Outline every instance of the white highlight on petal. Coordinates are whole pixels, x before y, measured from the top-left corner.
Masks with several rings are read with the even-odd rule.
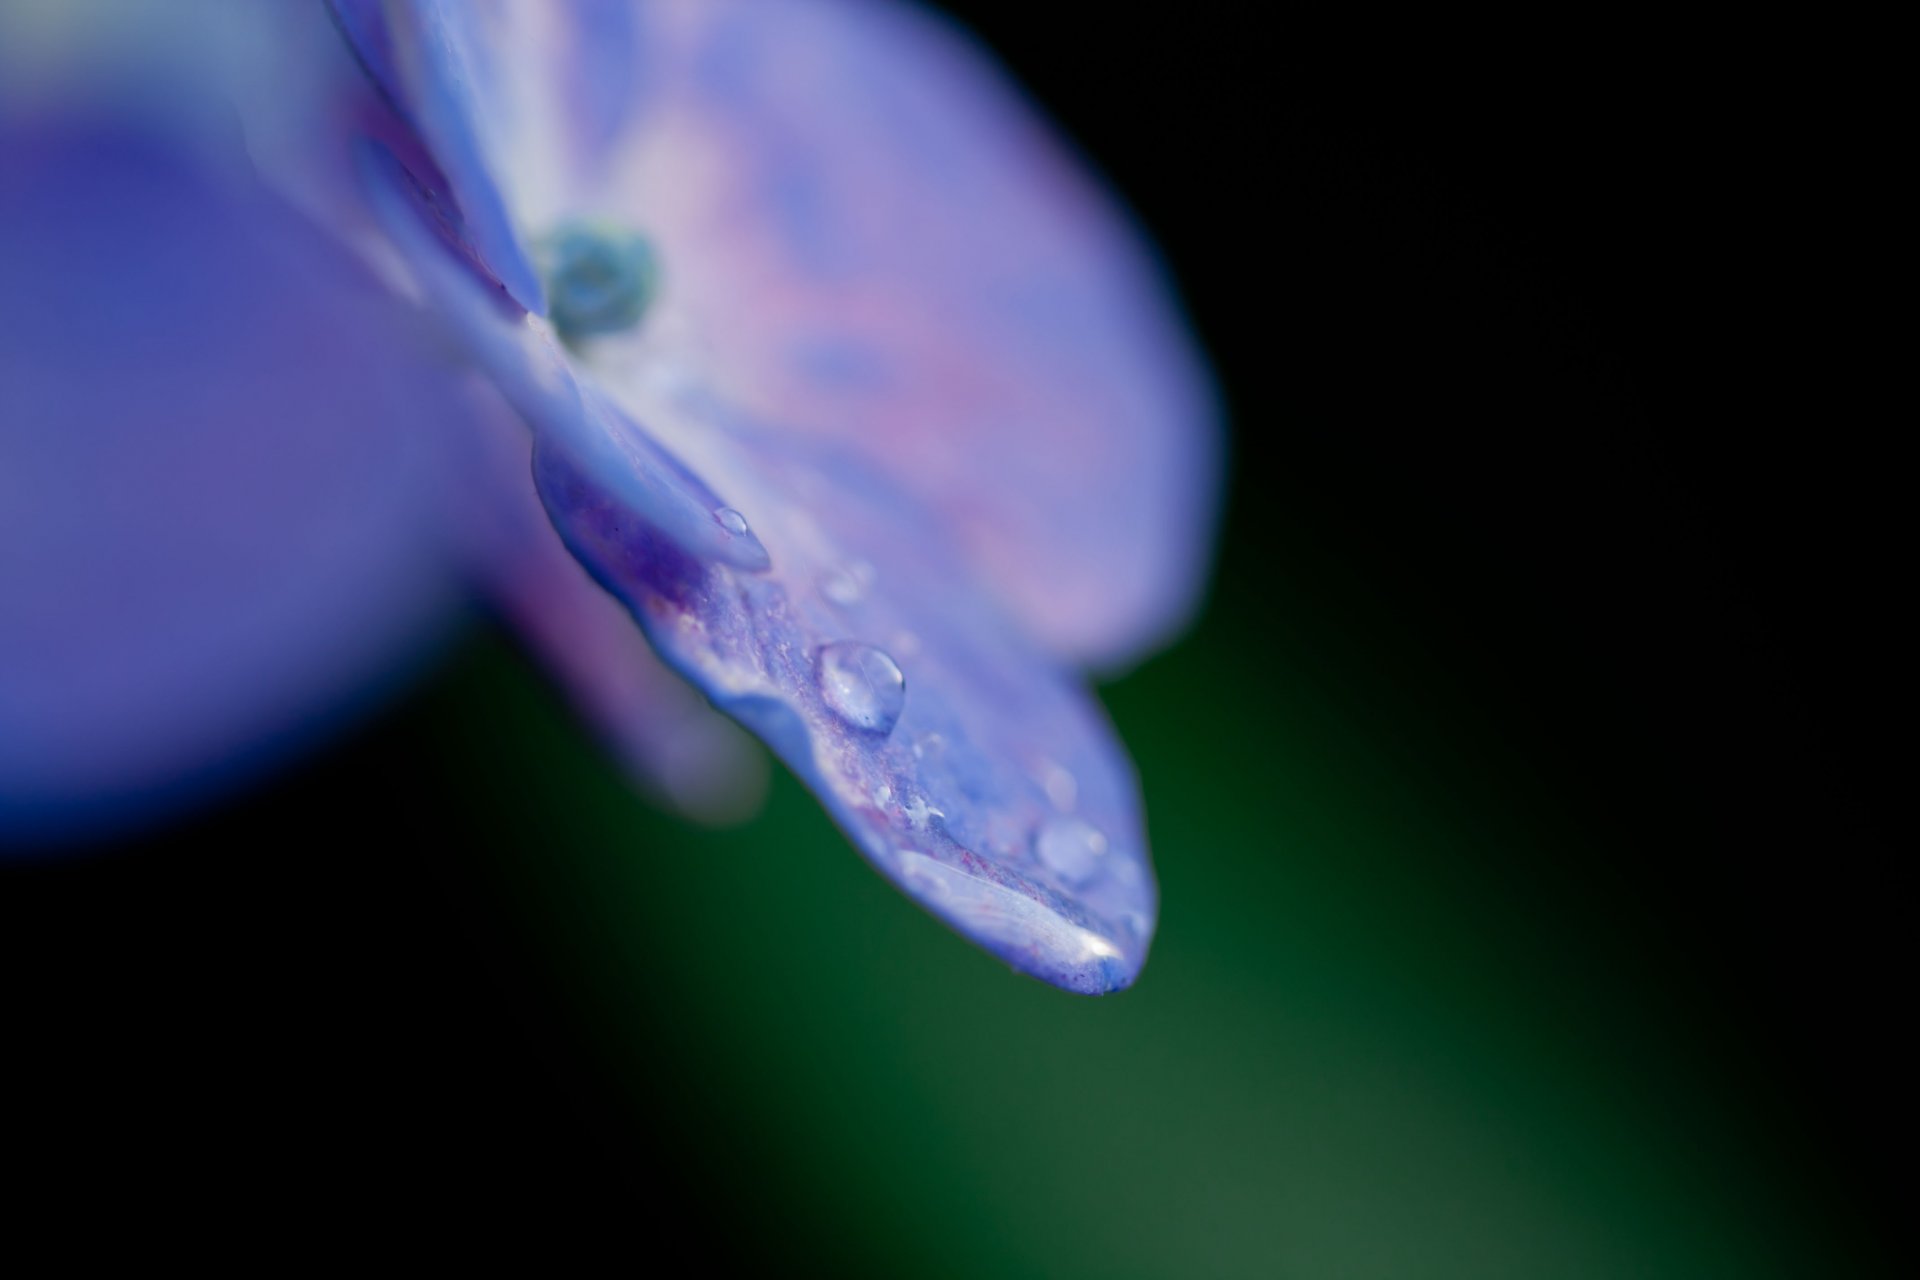
[[[902,881],[935,910],[963,924],[969,932],[1011,946],[1032,948],[1085,966],[1122,955],[1113,942],[1067,920],[1037,900],[966,873],[915,850],[903,850],[896,854]]]

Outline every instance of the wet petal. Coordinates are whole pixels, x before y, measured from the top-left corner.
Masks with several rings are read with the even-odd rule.
[[[111,124],[88,128],[71,121],[59,127],[0,126],[0,264],[10,303],[0,314],[0,704],[0,832],[40,838],[100,827],[181,803],[253,769],[325,727],[405,669],[439,633],[455,602],[450,566],[433,532],[431,428],[449,404],[414,313],[400,308],[354,261],[234,170],[209,171],[201,155]]]
[[[767,553],[750,531],[731,527],[718,516],[727,506],[701,480],[645,435],[612,431],[605,420],[617,413],[597,389],[580,384],[549,323],[497,298],[475,281],[447,251],[452,247],[432,233],[434,211],[415,175],[379,143],[367,142],[361,150],[361,170],[369,203],[441,316],[466,345],[476,363],[491,376],[502,395],[550,450],[566,452],[579,465],[592,470],[655,530],[695,556],[712,557],[751,571],[766,567]]]
[[[374,201],[416,268],[431,303],[464,336],[532,427],[539,494],[567,546],[598,582],[626,605],[666,662],[759,736],[816,791],[871,862],[934,913],[1020,970],[1078,992],[1101,993],[1129,985],[1145,960],[1157,902],[1130,767],[1102,714],[1055,658],[1033,644],[975,579],[946,533],[882,472],[769,424],[747,445],[745,414],[706,389],[662,387],[655,426],[680,446],[674,455],[586,378],[552,382],[550,324],[498,308],[426,231],[422,211],[404,200],[408,179],[388,161],[367,165]],[[682,507],[712,502],[710,526],[760,551],[746,559],[710,535],[678,528]]]
[[[1219,442],[1209,381],[1155,262],[1115,204],[965,36],[905,6],[864,3],[684,3],[647,5],[628,127],[594,184],[576,187],[570,213],[632,226],[656,242],[662,283],[652,315],[632,336],[601,339],[586,348],[617,395],[663,372],[721,389],[732,407],[775,431],[861,457],[932,512],[1005,606],[1055,652],[1104,664],[1127,661],[1184,623],[1204,583],[1218,478]]]
[[[410,109],[455,184],[482,190],[474,207],[510,209],[525,243],[537,243],[585,217],[637,228],[658,244],[663,286],[648,321],[635,332],[591,342],[615,392],[665,369],[724,387],[734,403],[789,432],[867,456],[945,522],[983,580],[1043,643],[1072,658],[1112,667],[1137,657],[1183,625],[1205,586],[1222,449],[1211,385],[1155,261],[1117,206],[965,36],[907,6],[848,0],[672,0],[555,4],[336,1],[374,70]]]
[[[488,387],[479,386],[471,422],[473,447],[461,456],[456,519],[472,571],[500,611],[563,686],[582,718],[595,728],[633,779],[654,797],[701,821],[725,823],[750,817],[763,799],[768,773],[765,755],[736,724],[717,713],[699,693],[662,664],[625,609],[596,583],[565,548],[540,504],[532,479],[532,439],[526,427]]]
[[[1209,388],[1159,279],[1131,231],[976,57],[940,30],[892,9],[821,4],[652,6],[629,124],[598,187],[573,187],[550,231],[594,224],[635,229],[658,244],[659,280],[637,327],[575,326],[566,349],[546,320],[490,298],[429,233],[432,191],[390,154],[370,148],[363,168],[380,218],[425,291],[534,431],[540,495],[569,549],[627,607],[667,662],[763,738],[812,785],[870,860],[936,914],[1020,969],[1077,992],[1113,991],[1136,977],[1152,934],[1156,899],[1130,767],[1098,708],[1061,666],[1061,655],[1117,660],[1173,626],[1198,592],[1217,463]],[[539,186],[508,166],[509,190]]]
[[[658,529],[690,551],[751,569],[765,568],[766,552],[754,537],[733,532],[713,518],[721,501],[643,438],[622,449],[594,422],[603,398],[579,386],[550,326],[473,282],[458,245],[437,234],[437,206],[419,176],[378,143],[367,142],[358,157],[368,204],[478,367],[493,379],[468,406],[451,515],[473,578],[565,687],[572,701],[642,787],[696,819],[721,823],[747,817],[759,804],[767,778],[764,758],[746,737],[659,660],[627,614],[568,554],[541,508],[531,479],[532,430],[594,469]]]
[[[1156,900],[1130,768],[1099,708],[1051,658],[1028,642],[968,573],[939,525],[927,521],[877,472],[803,451],[750,453],[729,448],[718,434],[697,465],[732,494],[771,556],[772,569],[758,574],[688,555],[656,532],[564,451],[539,452],[535,471],[548,511],[576,556],[628,606],[664,658],[759,735],[815,790],[868,859],[928,909],[1020,970],[1075,991],[1095,994],[1127,986],[1139,972],[1150,937]],[[629,419],[607,418],[607,430],[640,435]]]

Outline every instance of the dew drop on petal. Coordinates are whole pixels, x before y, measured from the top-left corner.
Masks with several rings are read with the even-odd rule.
[[[1039,828],[1034,839],[1034,849],[1043,864],[1069,884],[1080,884],[1093,878],[1101,869],[1108,844],[1106,836],[1096,826],[1077,818],[1065,817],[1050,819]]]
[[[830,602],[843,608],[857,605],[865,598],[874,577],[873,567],[862,560],[833,568],[823,575],[819,584],[820,593]]]
[[[721,507],[713,513],[717,523],[730,534],[737,536],[747,533],[749,526],[744,516],[738,511],[729,507]]]
[[[885,735],[892,731],[904,708],[905,686],[903,673],[891,657],[875,647],[854,641],[839,641],[823,646],[817,657],[817,676],[823,701],[834,714],[852,727]]]
[[[1070,812],[1077,804],[1078,790],[1077,780],[1071,771],[1050,760],[1043,761],[1038,771],[1039,780],[1050,802],[1057,811]]]

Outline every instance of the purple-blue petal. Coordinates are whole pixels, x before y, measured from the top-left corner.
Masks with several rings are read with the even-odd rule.
[[[576,331],[565,348],[549,322],[491,295],[434,227],[434,183],[384,147],[366,146],[361,170],[376,215],[426,296],[533,432],[538,490],[568,549],[632,613],[667,663],[768,742],[819,794],[870,861],[933,912],[1019,969],[1075,991],[1113,991],[1137,976],[1153,932],[1156,900],[1131,768],[1103,716],[1068,668],[1075,661],[1122,662],[1181,622],[1202,588],[1218,477],[1219,437],[1209,380],[1153,260],[1125,219],[966,42],[919,14],[854,2],[663,3],[648,6],[625,122],[598,165],[555,168],[542,158],[569,151],[579,95],[537,75],[532,110],[474,135],[518,140],[488,147],[507,206],[543,211],[522,225],[535,236],[593,224],[640,232],[657,248],[658,287],[636,329]],[[557,7],[548,35],[586,10]],[[397,5],[418,24],[434,5]]]
[[[730,529],[719,517],[728,505],[701,480],[645,435],[610,429],[619,412],[595,386],[581,386],[549,323],[500,301],[463,270],[444,241],[431,234],[432,212],[412,174],[387,150],[369,141],[361,149],[361,173],[367,198],[379,222],[404,255],[431,302],[536,436],[601,477],[649,526],[694,556],[711,557],[750,571],[765,568],[768,553],[750,531]]]
[[[709,387],[664,380],[642,425],[594,382],[568,369],[546,320],[502,308],[427,230],[430,211],[408,199],[411,182],[390,157],[369,149],[364,171],[372,201],[436,311],[466,343],[534,433],[536,485],[556,529],[579,562],[632,613],[664,661],[761,738],[814,789],[868,859],[925,907],[1020,970],[1076,992],[1099,994],[1130,985],[1145,960],[1157,902],[1131,768],[1102,713],[1058,659],[1033,642],[976,577],[944,526],[867,460],[755,418]],[[685,517],[711,504],[705,524]]]
[[[512,210],[524,243],[537,244],[579,219],[637,229],[657,245],[663,285],[648,325],[588,344],[632,374],[665,364],[726,389],[733,401],[792,432],[867,456],[945,523],[983,581],[1041,642],[1066,658],[1120,667],[1166,639],[1185,623],[1205,588],[1218,498],[1222,444],[1213,386],[1156,259],[1124,213],[966,35],[906,4],[864,0],[582,0],[553,4],[392,0],[365,57],[420,126],[435,160],[478,207]]]
[[[488,139],[483,116],[496,74],[495,58],[505,51],[494,48],[481,29],[492,6],[473,0],[420,0],[384,5],[372,0],[331,0],[341,28],[373,79],[429,146],[457,207],[463,234],[491,275],[522,306],[539,314],[545,307],[540,278],[521,240],[487,154]]]
[[[0,125],[0,275],[10,291],[0,324],[0,834],[39,840],[93,830],[180,805],[285,753],[401,674],[440,633],[456,601],[450,562],[437,537],[435,438],[450,401],[417,319],[332,243],[232,166],[209,168],[201,152],[108,124]]]
[[[453,471],[454,525],[471,573],[496,609],[543,662],[587,723],[593,727],[634,781],[655,799],[701,821],[724,823],[749,817],[764,796],[768,770],[765,755],[736,724],[715,712],[703,697],[662,664],[623,606],[600,587],[564,547],[540,503],[531,473],[532,437],[525,423],[484,383],[475,384],[468,440]]]
[[[1184,624],[1205,584],[1222,451],[1211,384],[1156,261],[1118,206],[965,35],[905,5],[839,0],[691,0],[645,5],[633,112],[608,161],[575,194],[572,212],[634,227],[656,242],[663,286],[652,318],[636,335],[588,344],[612,386],[667,363],[786,433],[863,457],[946,526],[980,578],[1043,644],[1074,660],[1121,665]]]
[[[552,187],[565,185],[579,167],[594,164],[632,106],[629,82],[635,35],[633,8],[623,0],[577,0],[564,4],[503,3],[494,0],[329,0],[340,28],[372,79],[420,137],[445,181],[460,223],[459,233],[490,276],[525,310],[545,314],[544,290],[519,218],[542,211]],[[517,170],[533,179],[511,188],[501,182],[501,174]]]
[[[771,570],[757,574],[689,555],[642,521],[595,476],[558,451],[537,453],[535,474],[549,513],[572,551],[633,613],[666,661],[759,735],[813,788],[868,859],[923,906],[1019,970],[1079,993],[1098,994],[1130,985],[1144,962],[1157,901],[1131,767],[1097,705],[1051,657],[1027,640],[974,578],[939,524],[926,520],[883,474],[808,449],[748,451],[717,446],[705,461],[735,494],[772,558]],[[638,436],[636,424],[615,418],[606,429]]]

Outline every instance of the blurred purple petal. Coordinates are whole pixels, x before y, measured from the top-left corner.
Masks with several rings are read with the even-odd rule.
[[[427,145],[450,190],[464,237],[488,271],[523,308],[544,315],[544,292],[521,231],[553,219],[552,198],[574,186],[588,165],[596,164],[628,105],[626,76],[634,59],[632,7],[621,0],[575,0],[567,4],[508,3],[490,0],[329,0],[342,30],[374,81]],[[520,179],[509,188],[498,179],[506,171]]]
[[[525,240],[536,245],[579,219],[601,219],[646,233],[659,247],[664,291],[640,332],[594,341],[589,353],[614,388],[667,369],[723,387],[737,407],[875,462],[946,522],[984,580],[1042,641],[1064,655],[1109,667],[1135,659],[1183,625],[1205,586],[1222,450],[1209,378],[1146,246],[1108,196],[965,35],[909,7],[861,0],[660,0],[656,3],[466,4],[408,0],[386,6],[391,23],[348,20],[374,65],[425,50],[397,90],[457,185],[493,191],[474,206],[511,208]],[[339,0],[343,14],[371,6]]]
[[[645,436],[608,430],[603,420],[617,412],[597,389],[580,384],[550,325],[480,287],[445,251],[454,248],[430,232],[434,210],[411,171],[375,143],[362,148],[362,175],[370,205],[439,311],[510,404],[550,449],[566,451],[577,464],[594,470],[650,526],[694,555],[710,556],[752,571],[767,566],[767,553],[750,532],[731,530],[716,517],[726,505],[699,479]]]
[[[1103,664],[1124,663],[1183,625],[1205,584],[1221,449],[1209,379],[1146,246],[1110,198],[971,42],[939,21],[903,6],[852,2],[700,3],[646,5],[634,110],[614,156],[576,191],[574,212],[638,228],[657,243],[664,285],[653,315],[637,334],[591,344],[587,354],[620,394],[664,369],[722,390],[729,403],[786,433],[865,458],[943,521],[981,578],[1040,640],[1064,655]]]
[[[27,131],[0,123],[0,271],[11,301],[0,317],[0,728],[0,830],[40,837],[102,827],[179,804],[256,768],[339,718],[424,652],[455,604],[448,559],[437,535],[435,431],[448,409],[447,384],[413,317],[340,250],[235,169],[213,170],[167,142],[70,124]]]
[[[657,423],[684,455],[675,457],[587,380],[556,384],[548,322],[499,307],[426,230],[424,210],[405,201],[409,178],[378,157],[365,168],[373,197],[437,307],[467,339],[533,427],[540,495],[568,547],[602,585],[625,602],[665,661],[758,735],[817,792],[870,861],[934,913],[1020,970],[1080,993],[1103,993],[1131,984],[1145,958],[1157,905],[1131,770],[1103,715],[1054,658],[1032,645],[956,553],[945,526],[927,519],[885,473],[796,433],[760,428],[703,391],[674,398]],[[709,534],[675,526],[718,492],[708,524],[763,551],[745,562]]]
[[[603,165],[556,184],[542,156],[565,148],[566,80],[549,77],[551,146],[496,146],[508,205],[554,211],[524,225],[539,244],[605,248],[581,297],[615,305],[560,342],[551,323],[491,294],[434,237],[432,183],[386,150],[368,148],[362,169],[378,216],[426,293],[533,431],[540,496],[570,550],[631,611],[667,662],[763,738],[813,786],[869,859],[932,911],[1021,970],[1078,992],[1114,991],[1137,977],[1153,931],[1156,899],[1130,766],[1102,715],[1063,666],[1063,659],[1124,660],[1180,622],[1202,588],[1219,445],[1207,377],[1146,251],[1122,218],[965,43],[910,12],[820,0],[806,4],[649,5],[628,125]],[[632,250],[625,228],[657,245],[658,287],[635,329],[597,320],[633,314],[633,296],[604,293]]]

